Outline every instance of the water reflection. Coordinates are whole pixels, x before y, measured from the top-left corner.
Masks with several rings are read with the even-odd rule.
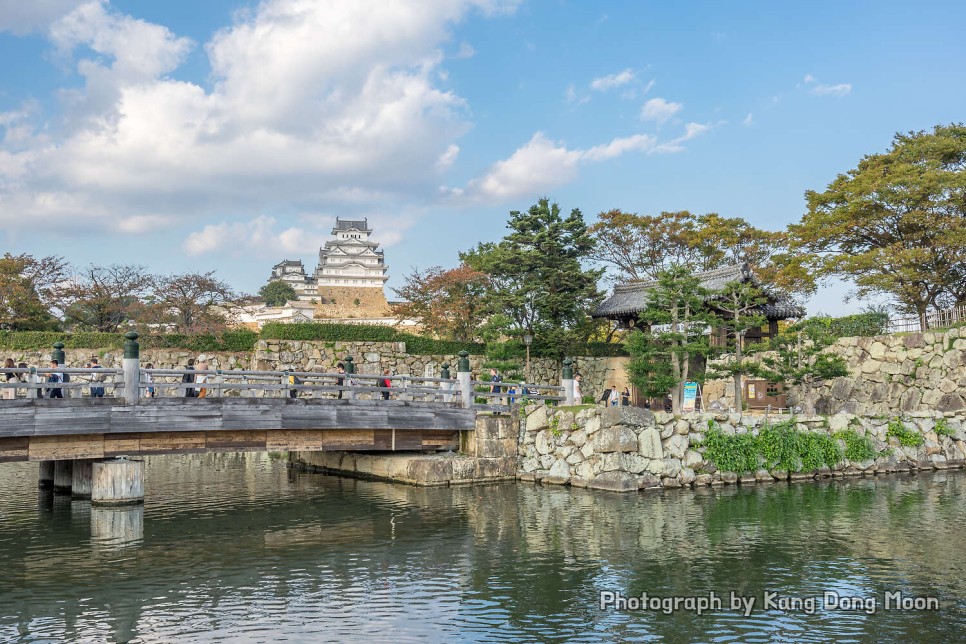
[[[966,567],[960,555],[966,521],[966,475],[960,472],[787,486],[777,485],[630,496],[513,484],[458,488],[416,488],[295,472],[263,455],[220,454],[147,458],[145,506],[126,509],[102,509],[36,490],[36,464],[0,465],[0,566],[6,572],[0,600],[0,638],[132,641],[251,639],[408,641],[493,640],[587,641],[645,639],[708,641],[951,639],[966,625]],[[712,614],[599,611],[599,591],[656,596],[735,593],[760,600],[767,589],[802,598],[833,590],[845,595],[882,597],[886,591],[942,597],[939,613],[790,612],[757,610],[747,617],[729,609]]]

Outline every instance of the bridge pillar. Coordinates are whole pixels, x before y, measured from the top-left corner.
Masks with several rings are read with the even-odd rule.
[[[448,403],[452,401],[452,395],[453,383],[449,381],[450,377],[450,365],[448,362],[444,362],[441,367],[440,378],[446,380],[447,382],[440,383],[440,389],[444,391],[442,401]]]
[[[52,489],[54,482],[54,461],[41,461],[39,464],[38,487],[44,489]]]
[[[93,459],[78,459],[73,462],[72,482],[71,493],[73,498],[82,499],[87,499],[91,498],[93,467]]]
[[[346,356],[344,360],[346,379],[344,384],[348,386],[353,382],[352,375],[355,374],[355,367],[352,356]],[[343,392],[343,398],[350,399],[350,400],[355,398],[355,392],[350,387]]]
[[[472,406],[474,398],[473,388],[471,384],[471,376],[469,360],[468,358],[469,354],[467,351],[460,351],[457,367],[457,377],[459,384],[463,408],[470,409]]]
[[[561,382],[564,389],[565,402],[563,403],[567,406],[578,404],[583,401],[575,401],[574,390],[574,382],[573,363],[572,359],[568,357],[563,360],[563,366]]]
[[[53,488],[55,493],[68,494],[71,490],[73,478],[73,460],[56,460],[54,463],[54,473]]]
[[[92,505],[129,505],[143,503],[144,495],[143,475],[144,471],[144,461],[140,459],[128,459],[120,458],[94,461],[92,471],[92,478],[91,499]]]
[[[124,378],[124,397],[126,405],[137,405],[140,394],[140,367],[138,335],[135,331],[130,331],[123,336],[127,339],[124,344],[123,364]]]

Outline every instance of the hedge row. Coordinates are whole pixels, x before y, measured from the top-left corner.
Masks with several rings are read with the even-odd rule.
[[[90,332],[72,333],[46,332],[12,332],[0,331],[0,349],[19,351],[42,351],[50,349],[55,342],[63,342],[66,349],[122,349],[125,339],[122,333],[98,333]],[[258,333],[248,330],[226,331],[218,335],[208,334],[187,335],[183,334],[163,334],[142,336],[139,341],[143,349],[179,349],[200,352],[249,352],[254,350],[258,337]]]
[[[519,340],[487,344],[441,340],[418,336],[388,327],[344,324],[304,323],[292,324],[270,323],[265,325],[260,334],[250,330],[225,331],[220,334],[172,334],[144,335],[139,340],[143,349],[177,349],[198,352],[252,352],[259,339],[310,341],[373,342],[404,342],[408,353],[416,355],[452,355],[464,350],[474,355],[485,355],[491,359],[502,360],[522,358],[526,355],[526,347]],[[0,349],[19,351],[42,351],[50,349],[55,342],[63,342],[67,349],[122,349],[124,341],[123,333],[103,333],[17,332],[0,331]],[[571,348],[570,355],[606,357],[628,355],[623,344],[591,343]],[[537,341],[531,347],[531,357],[554,356],[553,348]]]
[[[829,333],[836,338],[845,337],[867,337],[886,334],[889,320],[888,314],[884,312],[867,312],[842,317],[816,316],[803,320],[802,325],[816,327]]]

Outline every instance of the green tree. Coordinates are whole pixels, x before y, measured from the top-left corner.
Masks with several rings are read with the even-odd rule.
[[[739,412],[743,409],[741,377],[758,373],[758,364],[746,360],[744,353],[744,339],[747,331],[768,323],[760,308],[767,300],[759,287],[751,282],[733,281],[725,284],[714,296],[712,301],[715,308],[720,314],[720,327],[723,331],[727,340],[724,350],[723,362],[716,365],[710,376],[728,375],[733,378],[735,410]]]
[[[848,375],[848,369],[843,356],[825,351],[839,337],[832,332],[832,318],[820,317],[805,320],[789,327],[772,339],[768,347],[769,351],[763,354],[757,374],[773,382],[780,382],[800,388],[803,411],[807,415],[815,415],[814,387],[824,380]]]
[[[818,276],[844,276],[856,282],[858,295],[887,294],[903,309],[918,314],[924,324],[928,308],[966,303],[966,125],[936,126],[932,132],[897,133],[887,153],[865,156],[856,168],[838,176],[823,192],[806,191],[808,210],[799,224],[789,226],[793,250],[808,253]]]
[[[273,307],[284,306],[286,302],[297,299],[297,293],[292,286],[280,280],[272,280],[266,284],[258,291],[258,295],[265,301],[266,305]]]
[[[38,259],[26,254],[15,255],[6,252],[0,260],[0,329],[17,331],[30,330],[52,330],[59,322],[52,314],[51,309],[54,304],[53,289],[64,278],[67,268],[66,264],[60,257],[50,256]]]
[[[489,286],[485,299],[487,310],[494,318],[504,320],[503,332],[517,336],[528,331],[553,354],[562,357],[578,342],[584,341],[594,328],[587,315],[602,299],[596,284],[603,271],[583,268],[581,262],[588,258],[593,244],[581,212],[574,208],[566,218],[561,216],[559,205],[544,198],[525,212],[512,211],[507,225],[511,232],[498,243],[481,243],[476,248],[460,254],[460,260],[470,268],[489,275]]]
[[[631,333],[626,344],[631,357],[627,370],[631,382],[648,397],[661,397],[671,392],[673,413],[680,413],[685,382],[701,378],[701,373],[691,372],[692,360],[705,358],[712,352],[706,328],[721,325],[721,319],[709,308],[708,299],[711,294],[687,268],[679,266],[660,271],[657,275],[657,283],[649,293],[646,306],[640,317],[642,325],[651,326],[650,330]]]

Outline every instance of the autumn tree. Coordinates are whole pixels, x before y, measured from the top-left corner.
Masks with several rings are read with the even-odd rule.
[[[806,191],[807,212],[799,223],[789,227],[793,250],[810,254],[814,271],[821,276],[841,276],[855,281],[858,295],[887,294],[903,309],[917,314],[924,323],[928,309],[966,303],[966,125],[936,126],[932,132],[922,131],[896,134],[888,152],[865,156],[855,168],[837,176],[823,192]]]
[[[291,285],[279,280],[272,280],[266,284],[258,291],[258,295],[265,301],[266,305],[273,307],[283,306],[289,301],[296,300],[298,296],[296,291]]]
[[[17,331],[28,330],[45,330],[52,329],[58,321],[51,312],[55,304],[54,289],[64,278],[67,271],[67,265],[60,257],[50,256],[38,259],[26,254],[15,255],[6,252],[0,260],[0,329]]]
[[[501,320],[505,332],[512,335],[530,332],[553,353],[563,357],[576,342],[584,341],[593,328],[588,322],[588,314],[601,299],[596,283],[603,271],[583,268],[582,261],[587,260],[594,243],[579,209],[573,209],[567,217],[562,216],[559,206],[543,198],[525,212],[511,211],[507,226],[511,231],[498,243],[481,243],[476,248],[460,254],[461,261],[469,267],[488,276],[488,287],[485,301],[487,312],[493,320]]]
[[[648,292],[645,309],[640,316],[642,326],[650,326],[649,330],[632,332],[627,338],[627,346],[631,357],[627,369],[631,383],[648,397],[662,397],[671,392],[673,414],[680,413],[685,382],[700,375],[691,371],[692,362],[708,356],[712,351],[706,331],[709,327],[720,326],[720,320],[709,307],[708,301],[711,294],[686,267],[676,266],[658,272],[655,286]]]
[[[415,319],[428,332],[440,338],[463,341],[472,341],[479,338],[480,327],[484,320],[483,304],[488,282],[487,274],[462,265],[457,268],[447,270],[439,266],[432,267],[423,272],[416,269],[406,277],[402,288],[392,290],[406,301],[395,309],[397,317]]]
[[[185,274],[156,277],[152,280],[152,293],[153,307],[161,323],[185,333],[210,331],[223,328],[231,321],[234,309],[234,303],[240,298],[228,284],[215,278],[213,271],[202,274]]]
[[[80,273],[70,277],[52,289],[65,316],[65,324],[102,332],[117,332],[122,324],[137,317],[137,312],[143,308],[142,299],[147,293],[152,281],[151,276],[146,273],[144,267],[132,265],[112,265],[105,267],[92,265]]]

